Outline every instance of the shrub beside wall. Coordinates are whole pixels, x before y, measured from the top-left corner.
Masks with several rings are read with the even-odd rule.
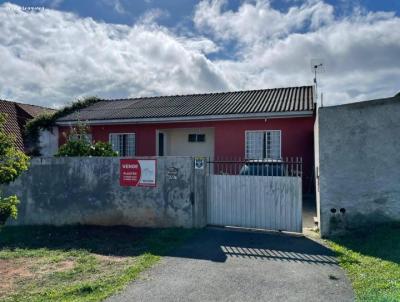
[[[15,138],[5,132],[4,126],[6,119],[6,115],[0,113],[0,185],[4,184],[8,184],[12,182],[25,170],[27,170],[29,163],[29,157],[27,156],[15,146]],[[14,195],[3,197],[0,190],[0,226],[4,225],[8,218],[16,218],[18,210],[17,207],[19,201],[16,195]]]

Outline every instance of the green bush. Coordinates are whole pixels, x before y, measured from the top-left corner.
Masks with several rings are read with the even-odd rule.
[[[103,142],[99,141],[94,143],[89,140],[89,129],[83,122],[78,122],[77,126],[72,128],[67,138],[67,142],[60,147],[58,153],[55,155],[61,157],[70,156],[72,157],[77,156],[116,156],[119,154],[113,150],[111,145],[107,142]]]
[[[25,155],[22,151],[18,150],[15,148],[9,148],[5,150],[0,150],[0,179],[0,184],[7,184],[13,181],[25,170],[27,170],[29,163],[29,157]],[[1,132],[0,135],[0,149],[2,144],[1,139]]]
[[[89,155],[91,144],[83,140],[77,140],[75,141],[71,140],[61,146],[60,147],[56,156],[62,157],[69,156],[89,156]]]
[[[0,184],[7,184],[15,180],[23,171],[28,169],[29,163],[29,157],[25,155],[22,151],[16,148],[15,142],[15,138],[6,132],[4,127],[6,119],[6,115],[0,113]],[[0,196],[0,226],[4,224],[9,217],[16,218],[17,214],[17,206],[19,202],[17,196],[13,195],[14,196],[4,197]]]
[[[8,218],[12,217],[10,218],[16,219],[17,217],[18,209],[17,207],[19,203],[17,196],[13,195],[12,196],[4,197],[4,198],[0,196],[0,226],[5,224]]]
[[[94,143],[90,148],[89,155],[92,156],[118,156],[118,153],[113,150],[112,147],[110,143],[98,141],[99,142]]]
[[[117,152],[114,151],[109,143],[101,142],[97,142],[93,144],[87,142],[82,140],[78,140],[74,141],[69,141],[65,144],[60,147],[58,152],[56,156],[60,157],[64,157],[71,156],[69,157],[80,156],[98,156],[103,157],[118,156]]]

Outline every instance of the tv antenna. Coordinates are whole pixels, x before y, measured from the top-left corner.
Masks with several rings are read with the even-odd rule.
[[[311,71],[313,72],[314,76],[313,83],[314,81],[315,89],[315,93],[316,103],[318,100],[318,83],[317,76],[320,72],[321,73],[325,72],[325,67],[322,59],[311,59]],[[322,100],[323,102],[322,94],[321,92],[321,108],[323,105]]]

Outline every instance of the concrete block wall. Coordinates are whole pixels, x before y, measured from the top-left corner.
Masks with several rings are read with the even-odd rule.
[[[326,236],[360,227],[372,228],[374,224],[393,221],[400,221],[400,96],[391,98],[322,108],[318,111],[315,131],[316,173],[317,201],[318,205],[321,235]]]
[[[74,158],[50,158],[33,158],[30,168],[13,183],[3,188],[4,194],[16,194],[21,200],[18,219],[9,223],[15,225],[61,225],[76,224],[99,225],[128,225],[138,227],[201,227],[205,225],[206,214],[204,208],[206,204],[203,184],[206,170],[195,170],[192,157],[157,157],[157,166],[156,187],[122,187],[119,183],[119,158],[96,157]],[[170,179],[167,172],[172,167],[177,171],[176,179]]]

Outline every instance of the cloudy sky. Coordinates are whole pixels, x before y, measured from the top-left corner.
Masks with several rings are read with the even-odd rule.
[[[46,106],[58,107],[80,97],[95,96],[106,98],[121,98],[154,95],[196,93],[308,85],[314,83],[310,62],[322,62],[324,68],[318,76],[325,105],[337,104],[391,96],[400,91],[400,0],[337,1],[261,0],[248,1],[232,0],[199,1],[187,0],[103,0],[95,1],[69,0],[31,0],[27,1],[0,1],[0,98]]]

